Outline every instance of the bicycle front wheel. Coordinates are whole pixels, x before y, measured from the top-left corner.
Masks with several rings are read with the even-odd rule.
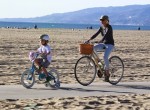
[[[124,66],[123,62],[120,57],[116,56],[112,56],[111,58],[110,56],[109,63],[110,61],[109,67],[110,65],[110,71],[109,69],[110,73],[109,83],[115,85],[120,82],[123,77],[124,71]]]
[[[80,58],[77,62],[75,66],[74,73],[75,73],[75,77],[78,82],[79,83],[84,86],[86,86],[90,84],[94,81],[97,71],[96,66],[92,58],[88,56],[84,56]]]
[[[24,72],[23,73],[21,77],[21,84],[26,88],[30,88],[34,85],[35,81],[35,77],[33,73],[31,73],[30,69],[28,69]]]

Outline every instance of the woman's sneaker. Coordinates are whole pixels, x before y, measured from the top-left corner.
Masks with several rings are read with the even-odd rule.
[[[105,82],[109,82],[110,74],[108,75],[105,74]]]
[[[105,77],[105,81],[108,82],[109,82],[110,74],[109,75],[109,70],[105,70],[105,75],[104,73]]]
[[[109,76],[105,76],[105,82],[109,82]]]

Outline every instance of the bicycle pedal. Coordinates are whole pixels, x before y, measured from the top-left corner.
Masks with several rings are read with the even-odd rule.
[[[100,79],[101,77],[102,79],[103,75],[98,69],[97,75]]]

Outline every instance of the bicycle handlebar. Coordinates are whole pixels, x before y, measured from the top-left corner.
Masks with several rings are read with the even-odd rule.
[[[36,58],[41,54],[38,53],[36,53],[35,58]]]
[[[96,41],[92,42],[88,40],[89,41],[85,41],[84,44],[96,44],[100,42]]]
[[[92,42],[89,40],[87,41],[85,41],[84,44],[94,44],[92,45],[97,44],[101,42],[96,41]],[[106,48],[105,44],[103,49],[107,49]]]

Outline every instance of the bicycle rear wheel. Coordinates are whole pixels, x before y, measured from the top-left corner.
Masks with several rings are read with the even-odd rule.
[[[92,58],[88,56],[84,56],[80,58],[77,62],[75,66],[74,73],[75,73],[75,77],[78,82],[79,83],[84,86],[86,86],[90,84],[94,81],[97,71],[96,66]]]
[[[26,69],[28,70],[24,71],[21,77],[21,84],[26,88],[30,88],[34,85],[35,81],[35,77],[33,73],[31,73],[30,69]]]
[[[109,60],[110,64],[109,63],[110,68],[109,66],[110,70],[109,69],[110,74],[109,83],[113,85],[115,85],[120,82],[123,77],[124,71],[124,66],[123,62],[120,57],[116,56],[112,56],[112,58],[111,56]]]

